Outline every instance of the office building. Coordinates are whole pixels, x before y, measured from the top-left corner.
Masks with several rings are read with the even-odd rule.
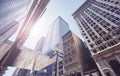
[[[79,55],[80,57],[80,47],[79,49],[81,42],[80,44],[80,39],[78,39],[78,37],[70,31],[68,32],[62,37],[63,41],[64,56],[63,60],[64,62],[64,75],[67,76],[73,76],[74,75],[81,76],[82,69],[81,68],[80,59]]]
[[[61,47],[61,49],[63,48],[61,47],[62,46],[62,37],[67,32],[68,32],[69,29],[68,23],[59,16],[50,26],[48,30],[47,37],[46,37],[45,46],[43,48],[44,53],[50,52],[51,50],[54,50],[56,48],[56,45],[58,45],[59,44],[59,48]],[[62,50],[61,52],[63,52]],[[58,46],[57,47],[58,47]]]
[[[45,11],[47,3],[50,1],[48,0],[34,0],[36,1],[32,1],[33,2],[30,9],[29,10],[29,6],[28,9],[29,11],[25,20],[22,27],[21,28],[20,32],[19,33],[19,37],[18,35],[17,40],[14,44],[11,49],[13,50],[10,50],[9,48],[9,50],[0,61],[1,63],[1,65],[9,65],[9,66],[13,65],[15,59],[16,59],[20,52],[20,48],[19,50],[18,46],[21,47],[24,43],[28,37],[28,36],[30,32],[30,30],[34,24],[37,20],[37,19],[41,17]],[[21,3],[19,7],[21,7],[25,9],[26,8],[22,6],[26,5],[24,6],[28,6],[30,4],[28,3],[29,4],[24,3],[24,5],[22,5]],[[14,5],[19,5],[19,3],[25,2],[27,2],[27,0],[23,1],[22,2],[20,1],[16,1],[18,2]],[[21,13],[23,14],[19,14],[20,16],[25,13],[27,12],[22,11]],[[20,8],[17,8],[15,9],[22,10]],[[30,1],[31,0],[28,0],[29,3]],[[8,10],[7,8],[6,10]],[[14,10],[16,11],[18,10]],[[21,18],[20,20],[22,20]]]
[[[5,55],[8,50],[8,48],[9,50],[12,45],[14,43],[8,40],[7,40],[3,43],[2,44],[0,47],[0,61],[4,55]]]
[[[35,49],[34,48],[35,52],[37,52],[41,53],[43,48],[44,44],[46,38],[45,37],[41,37],[37,43]]]
[[[0,29],[0,44],[1,46],[4,42],[5,41],[7,40],[17,31],[19,24],[17,21],[13,21],[7,25],[6,24],[6,28],[5,26],[1,31]]]
[[[31,0],[23,0],[25,1],[17,0],[8,0],[10,1],[6,0],[0,0],[0,30],[7,26],[7,24],[8,24],[12,21],[17,19],[18,18],[19,18],[28,11],[26,11],[26,10],[30,4],[31,2]]]
[[[15,32],[19,26],[19,24],[21,20],[22,17],[23,19],[23,16],[27,13],[26,9],[27,9],[31,2],[31,0],[19,1],[21,0],[9,0],[11,1],[4,0],[0,0],[0,44],[1,44],[6,40],[12,35],[14,34],[12,33],[16,33]]]
[[[82,36],[83,36],[88,47],[102,75],[103,76],[119,76],[120,74],[120,1],[118,0],[86,0],[86,2],[76,10],[73,14],[73,16],[77,23],[81,32]]]

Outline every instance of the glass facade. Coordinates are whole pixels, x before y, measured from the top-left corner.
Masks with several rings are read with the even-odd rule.
[[[24,1],[18,0],[0,0],[0,30],[4,28],[6,25],[7,27],[7,24],[19,17],[23,15],[21,14],[25,14],[26,7],[30,4],[31,0],[22,0]]]
[[[43,52],[50,52],[50,50],[54,50],[55,47],[60,47],[59,48],[61,47],[62,50],[62,36],[69,31],[69,27],[67,23],[60,17],[58,17],[51,25],[49,28],[45,43],[44,47],[43,48]],[[59,46],[58,45],[59,43]],[[56,46],[56,45],[57,45],[58,46]]]

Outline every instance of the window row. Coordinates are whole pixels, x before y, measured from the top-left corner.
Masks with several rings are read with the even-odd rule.
[[[70,65],[66,66],[65,65],[65,69],[66,71],[71,70],[78,67],[80,64],[77,62],[74,63]]]
[[[96,12],[100,15],[101,15],[109,20],[117,25],[120,25],[120,18],[116,17],[117,16],[111,15],[111,14],[100,9],[91,5],[89,8]],[[101,20],[102,20],[102,19],[101,18]]]
[[[114,40],[107,43],[93,50],[93,53],[98,53],[96,52],[104,50],[108,47],[110,47],[120,42],[120,38],[117,39],[119,40]]]
[[[103,28],[101,28],[91,19],[84,13],[82,15],[91,26],[92,27],[94,27],[94,30],[101,36],[102,36],[107,33],[101,29]],[[94,35],[96,34],[92,33],[93,36],[96,36]],[[93,31],[91,30],[90,30],[89,33]],[[98,18],[97,20],[99,20]],[[102,19],[101,18],[101,20],[102,20]]]
[[[102,25],[106,30],[111,31],[113,29],[111,27],[112,26],[111,24],[101,18],[101,17],[98,16],[95,14],[88,9],[87,9],[87,12],[85,12],[89,14],[90,13],[90,15],[94,20],[96,20],[99,24]],[[90,12],[88,13],[88,12]]]
[[[120,8],[112,6],[98,2],[94,2],[94,4],[98,6],[103,8],[104,9],[108,10],[117,14],[120,15]],[[117,1],[117,3],[118,3],[118,2]]]
[[[103,1],[116,4],[120,4],[120,2],[112,0],[101,0]]]
[[[72,33],[68,33],[66,34],[62,37],[63,41],[65,41],[72,37]]]

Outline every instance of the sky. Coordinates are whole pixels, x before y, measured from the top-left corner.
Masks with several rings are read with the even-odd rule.
[[[42,18],[39,19],[33,28],[30,35],[25,44],[25,46],[31,49],[34,49],[35,46],[40,37],[42,36],[46,37],[48,30],[49,27],[54,21],[58,16],[60,16],[68,23],[71,30],[81,38],[83,39],[80,34],[80,32],[78,28],[77,24],[73,18],[72,15],[85,1],[86,0],[50,0],[46,8],[47,8],[47,9],[43,15]]]
[[[48,30],[49,27],[59,15],[60,16],[69,24],[70,29],[82,39],[83,39],[81,35],[80,36],[80,32],[78,28],[77,24],[73,18],[72,15],[85,1],[86,0],[50,0],[50,1],[47,6],[47,9],[40,20],[36,23],[32,30],[30,35],[25,44],[25,46],[31,49],[34,49],[35,46],[40,37],[42,36],[46,37]],[[8,76],[9,73],[9,75],[10,76],[10,74],[12,74],[14,70],[13,68],[8,68],[12,70],[7,70],[7,73],[3,76]],[[9,39],[13,41],[17,35],[17,33],[16,33]]]

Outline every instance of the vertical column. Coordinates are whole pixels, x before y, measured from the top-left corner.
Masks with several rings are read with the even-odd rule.
[[[105,75],[100,66],[99,63],[95,60],[97,66],[99,70],[102,75],[102,76],[106,76]]]
[[[57,61],[56,66],[57,64],[56,73],[57,71],[56,76],[59,76],[59,61],[58,52],[57,54],[56,63]]]
[[[116,54],[115,57],[118,61],[120,64],[120,59]]]

